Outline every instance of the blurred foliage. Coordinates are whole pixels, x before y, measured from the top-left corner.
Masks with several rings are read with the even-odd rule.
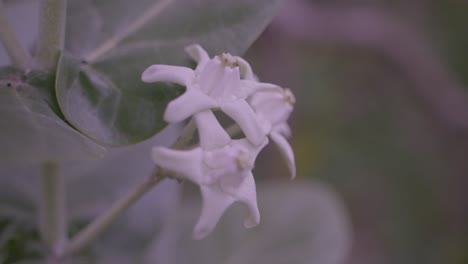
[[[0,262],[4,264],[17,263],[20,261],[29,260],[36,260],[40,258],[41,254],[39,246],[39,235],[35,226],[28,226],[23,223],[10,219],[4,218],[0,218]]]
[[[415,57],[397,56],[410,49],[404,38],[385,46],[364,45],[366,34],[382,24],[367,24],[361,31],[349,32],[347,42],[337,38],[325,41],[292,34],[283,28],[281,17],[265,32],[247,54],[261,80],[290,86],[298,98],[297,107],[292,119],[293,135],[292,142],[296,151],[299,179],[312,178],[327,182],[338,190],[350,212],[353,232],[352,246],[348,264],[439,263],[468,264],[468,200],[466,194],[468,167],[468,131],[463,127],[451,125],[450,114],[454,118],[465,117],[464,108],[444,109],[451,104],[450,93],[468,95],[468,60],[467,3],[455,0],[340,0],[326,1],[304,1],[316,14],[351,14],[357,11],[364,11],[409,33],[411,37],[422,37],[415,46],[427,51],[437,71],[421,75],[421,70],[428,66],[427,60],[418,61]],[[117,177],[114,185],[109,185],[105,175],[129,174],[121,168],[128,164],[140,166],[136,161],[114,161],[110,158],[100,166],[94,165],[75,165],[89,174],[82,184],[87,187],[94,177],[102,176],[87,196],[75,194],[72,205],[83,203],[74,213],[79,225],[86,222],[130,183]],[[166,212],[169,219],[157,223],[186,221],[174,239],[154,225],[149,239],[140,228],[129,241],[148,244],[154,254],[164,253],[169,256],[175,248],[190,248],[189,234],[198,211],[179,211],[190,216],[174,219],[172,214]],[[150,222],[128,224],[133,214],[129,214],[99,241],[115,241],[109,247],[93,248],[84,257],[83,263],[93,259],[116,263],[134,260],[134,255],[111,255],[126,247],[126,232],[135,232],[135,227],[149,226]],[[270,147],[261,156],[256,170],[260,190],[265,182],[275,180],[286,186],[287,171],[278,154]],[[210,239],[195,245],[200,258],[210,256],[204,252],[223,243],[245,241],[231,238],[246,235],[237,232],[228,221],[241,215],[230,210]],[[259,191],[259,199],[266,199],[263,215],[269,215],[268,201],[276,202],[270,195],[289,199],[289,195],[276,188],[264,197],[264,191]],[[303,197],[277,209],[279,213],[286,208],[299,209],[318,198]],[[292,217],[281,221],[285,227],[293,226],[305,232],[321,226],[294,223],[300,220]],[[268,230],[254,229],[250,236],[268,237],[273,233],[266,224]],[[305,33],[317,30],[304,19]],[[107,191],[103,201],[93,204],[94,198]],[[210,261],[217,261],[227,256],[223,250]],[[446,83],[455,85],[442,85],[432,79],[449,79]],[[287,12],[294,1],[290,1],[281,12]],[[321,27],[335,24],[331,17]],[[189,193],[184,202],[190,204],[193,193]],[[279,248],[287,248],[289,241],[285,242],[280,239],[276,242],[285,244]],[[142,206],[139,210],[146,212],[151,208]],[[79,181],[75,176],[72,186]],[[448,114],[438,114],[446,109]],[[137,161],[139,155],[131,154]],[[151,253],[146,258],[156,258]],[[439,101],[446,101],[437,108]],[[288,186],[284,192],[291,191]]]
[[[335,186],[343,196],[350,211],[354,232],[353,251],[347,263],[460,263],[468,263],[468,206],[466,192],[468,169],[466,159],[468,152],[468,130],[464,127],[451,126],[451,118],[465,117],[467,106],[450,108],[456,104],[450,94],[468,96],[468,62],[466,15],[468,5],[462,1],[413,0],[409,1],[323,1],[291,1],[282,12],[287,13],[296,2],[302,2],[311,9],[310,18],[318,14],[330,14],[321,19],[326,24],[303,28],[298,34],[288,34],[299,29],[286,27],[283,18],[272,25],[249,51],[260,78],[290,86],[299,99],[293,118],[293,144],[297,154],[298,174],[323,180]],[[421,50],[429,50],[430,59],[420,61],[399,56],[413,44],[401,39],[385,46],[374,34],[367,39],[369,32],[379,32],[379,25],[397,25],[392,30],[401,29],[418,39]],[[354,13],[369,14],[378,19],[385,19],[385,23],[366,24],[352,32],[337,27],[329,27],[338,31],[323,36],[328,39],[309,38],[322,26],[340,25],[345,17]],[[269,167],[262,169],[262,175],[271,175],[282,169],[265,160]],[[429,60],[438,70],[428,75],[419,75],[427,69]],[[449,114],[444,117],[437,113],[446,109]],[[282,62],[274,67],[269,66],[274,60]],[[446,99],[444,107],[433,107]],[[356,15],[354,21],[358,21],[366,18]],[[302,18],[302,23],[307,25],[308,18]],[[418,78],[425,78],[426,82],[418,82]],[[404,67],[407,62],[415,67]],[[274,158],[269,155],[266,160]]]

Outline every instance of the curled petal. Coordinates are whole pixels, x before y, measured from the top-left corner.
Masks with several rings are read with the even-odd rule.
[[[216,56],[216,58],[209,60],[203,68],[200,73],[199,82],[200,84],[200,88],[204,93],[209,94],[215,89],[224,75],[224,67],[219,59]]]
[[[250,173],[236,186],[219,186],[215,184],[206,186],[202,185],[200,186],[203,202],[201,215],[194,229],[193,236],[196,239],[201,239],[207,236],[212,231],[227,208],[235,202],[238,201],[246,205],[248,209],[248,213],[244,221],[244,225],[247,229],[253,227],[259,224],[260,220],[260,214],[258,208],[255,183],[252,173]]]
[[[247,61],[240,57],[236,57],[239,65],[241,75],[243,78],[244,79],[256,81],[256,78],[249,63]]]
[[[264,91],[282,91],[282,89],[280,86],[273,84],[260,82],[249,80],[240,80],[240,85],[236,95],[240,98],[246,98],[252,95],[257,92]]]
[[[255,145],[259,145],[263,143],[266,135],[260,121],[258,120],[256,115],[252,108],[248,104],[245,100],[238,100],[234,101],[225,103],[219,108],[234,120],[240,127],[248,139]]]
[[[262,143],[258,145],[253,145],[249,140],[245,138],[233,140],[234,141],[230,144],[234,146],[236,145],[241,146],[245,149],[250,153],[252,160],[252,162],[254,162],[259,153],[268,143],[268,139],[269,138],[265,137]]]
[[[202,152],[203,152],[201,148],[195,148],[191,150],[175,150],[163,147],[154,147],[152,150],[152,159],[155,163],[157,165],[164,169],[175,173],[182,178],[186,179],[198,184],[203,181],[202,162]]]
[[[200,91],[195,89],[188,89],[187,87],[187,91],[183,94],[169,103],[165,111],[164,118],[165,121],[171,123],[175,122],[179,122],[189,117],[198,112],[208,109],[217,107],[217,103],[210,97],[206,95]]]
[[[203,149],[210,150],[223,147],[229,143],[232,140],[224,129],[220,124],[214,115],[211,110],[206,110],[195,114],[194,117],[197,125],[199,136],[200,141],[200,145]]]
[[[274,132],[273,131],[270,135],[270,136],[272,140],[278,148],[280,152],[287,164],[290,174],[291,179],[294,179],[296,175],[296,169],[295,162],[294,153],[289,143],[286,139],[285,137],[278,133]]]
[[[235,199],[231,196],[222,191],[220,188],[215,185],[200,185],[200,188],[202,196],[202,209],[200,217],[194,229],[193,234],[193,239],[201,239],[207,236],[212,231],[227,208],[235,202]]]
[[[198,44],[193,44],[186,47],[185,48],[186,53],[194,60],[198,63],[197,68],[197,69],[200,68],[204,67],[207,62],[208,62],[210,58],[207,52]]]
[[[284,103],[284,97],[282,92],[281,91],[283,90],[274,90],[272,89],[268,91],[261,91],[253,95],[249,100],[249,101],[253,108],[257,109],[262,108],[271,108],[279,105],[283,105]],[[257,84],[253,84],[251,85],[255,85]]]
[[[145,70],[142,74],[142,81],[147,82],[170,82],[175,83],[186,86],[189,84],[194,75],[193,70],[189,68],[185,67],[166,65],[152,65]]]
[[[260,220],[260,215],[257,203],[256,188],[254,179],[253,175],[250,171],[247,176],[242,180],[238,186],[227,186],[223,185],[222,188],[225,192],[233,196],[235,200],[240,202],[244,204],[248,207],[248,214],[244,221],[244,225],[247,229],[255,226],[259,224]]]
[[[284,123],[278,124],[273,128],[273,132],[277,132],[278,133],[286,138],[290,138],[292,133],[291,130],[290,126],[285,122]]]

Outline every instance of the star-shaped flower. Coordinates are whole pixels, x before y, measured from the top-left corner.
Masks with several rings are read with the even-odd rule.
[[[253,227],[259,223],[260,217],[257,204],[255,184],[252,172],[256,157],[260,151],[268,142],[267,137],[260,145],[254,145],[247,139],[232,140],[221,126],[211,111],[206,110],[195,115],[195,120],[199,129],[200,146],[189,150],[177,150],[161,147],[154,147],[152,153],[153,161],[162,168],[172,172],[180,178],[189,180],[199,185],[202,194],[203,204],[200,218],[194,229],[194,238],[201,239],[211,232],[226,209],[235,202],[239,201],[247,206],[249,212],[244,222],[245,227]]]
[[[277,90],[265,91],[257,92],[249,98],[249,102],[256,113],[262,125],[266,130],[266,132],[277,146],[287,163],[292,178],[295,178],[296,170],[293,151],[286,138],[290,137],[291,131],[287,121],[293,109],[293,105],[295,104],[295,98],[292,92],[286,88],[281,88]]]
[[[256,114],[246,101],[246,98],[258,91],[269,90],[276,90],[278,87],[272,84],[259,82],[254,80],[254,76],[247,62],[241,58],[224,53],[213,58],[209,57],[206,51],[202,49],[199,45],[191,45],[186,48],[186,51],[198,64],[195,70],[185,67],[166,65],[152,65],[143,72],[142,76],[142,80],[146,82],[171,82],[180,84],[186,87],[186,92],[168,104],[164,116],[164,120],[170,123],[178,122],[205,110],[210,109],[219,109],[229,116],[239,125],[246,136],[253,144],[257,145],[262,144],[266,135],[257,118]]]

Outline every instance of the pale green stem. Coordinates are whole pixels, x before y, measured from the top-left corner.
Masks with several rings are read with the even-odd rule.
[[[226,127],[226,132],[232,137],[236,136],[237,135],[242,132],[241,128],[240,127],[237,123],[235,123],[233,124],[227,128]]]
[[[127,194],[116,201],[102,214],[76,235],[69,243],[64,255],[71,255],[79,252],[99,235],[115,220],[127,209],[142,197],[146,193],[161,181],[164,177],[158,172],[149,177],[147,180],[139,184],[129,191]]]
[[[43,70],[55,71],[58,61],[60,53],[64,46],[65,33],[66,13],[67,0],[41,0],[40,4],[39,29],[37,48],[35,56],[35,66]]]
[[[194,119],[191,119],[187,125],[186,125],[178,139],[172,146],[173,149],[180,149],[188,145],[192,139],[194,134],[195,134],[196,129],[196,125]]]
[[[56,162],[50,161],[42,163],[41,174],[41,179],[39,207],[39,222],[41,238],[50,250],[54,256],[60,255],[62,252],[67,239],[67,220],[65,194],[65,181],[63,175],[60,173],[59,166]]]
[[[17,37],[15,33],[12,29],[7,19],[5,10],[3,5],[2,0],[0,0],[0,40],[5,48],[8,54],[13,65],[20,68],[25,68],[30,59],[29,53],[23,48]]]
[[[156,167],[152,174],[144,181],[133,187],[127,194],[116,201],[103,213],[95,219],[75,236],[71,240],[64,253],[65,256],[76,254],[87,246],[132,205],[140,199],[145,194],[155,186],[163,179],[167,176],[167,172],[157,167]],[[172,146],[174,148],[181,148],[190,142],[195,132],[196,128],[195,124],[192,120],[184,129],[179,138]]]

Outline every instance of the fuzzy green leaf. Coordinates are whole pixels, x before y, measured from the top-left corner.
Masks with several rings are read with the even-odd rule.
[[[138,0],[134,1],[76,0],[70,2],[68,13],[66,47],[73,56],[63,56],[59,66],[57,89],[58,100],[66,119],[82,132],[99,142],[111,145],[125,145],[139,142],[156,134],[166,125],[162,119],[166,103],[184,90],[165,84],[144,84],[140,79],[145,68],[153,64],[190,65],[189,60],[183,49],[187,44],[200,43],[213,55],[223,52],[242,53],[250,46],[271,20],[281,4],[282,0],[266,0],[252,1],[248,0],[230,1],[206,0],[199,1],[183,0]]]
[[[103,154],[103,148],[99,146],[84,136],[80,134],[56,114],[60,114],[53,92],[53,77],[35,72],[25,75],[15,69],[7,67],[0,69],[0,128],[0,147],[2,151],[0,155],[0,164],[11,163],[38,162],[48,160],[55,160],[59,161],[95,158]]]

